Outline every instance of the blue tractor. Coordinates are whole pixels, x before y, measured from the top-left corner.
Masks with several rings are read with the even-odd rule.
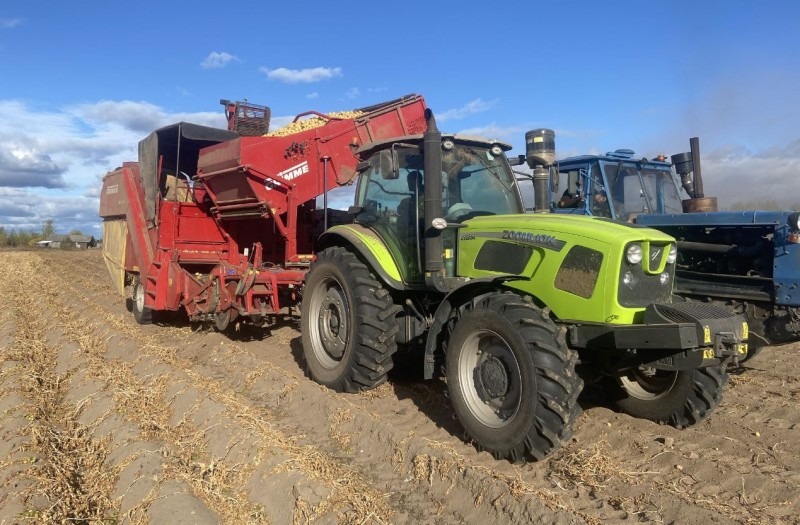
[[[582,214],[605,217],[609,220],[632,222],[664,231],[677,239],[678,261],[673,293],[688,300],[715,303],[746,316],[750,327],[750,341],[747,359],[752,358],[763,346],[800,340],[800,211],[717,211],[716,198],[703,195],[698,138],[691,138],[689,152],[655,159],[637,158],[632,150],[623,149],[601,155],[583,155],[560,160],[548,169],[534,165],[521,155],[515,164],[526,162],[534,169],[533,178],[537,211]],[[550,130],[534,130],[526,134],[526,148],[535,147],[534,141],[552,140]]]

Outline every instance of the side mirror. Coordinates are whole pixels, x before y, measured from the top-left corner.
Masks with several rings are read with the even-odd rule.
[[[380,172],[383,179],[389,180],[398,178],[399,172],[397,165],[396,154],[394,150],[385,150],[378,153],[379,157],[378,159]]]

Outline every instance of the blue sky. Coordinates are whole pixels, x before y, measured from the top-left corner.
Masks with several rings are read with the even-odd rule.
[[[136,159],[136,143],[155,128],[181,120],[224,126],[219,98],[246,99],[270,106],[278,124],[299,112],[348,110],[415,92],[424,95],[443,131],[484,135],[505,140],[522,153],[525,131],[542,126],[555,129],[558,157],[628,148],[643,156],[688,151],[690,136],[700,136],[706,194],[719,196],[721,206],[767,198],[789,206],[800,202],[800,1],[691,1],[431,2],[329,2],[317,1],[271,2],[139,1],[135,2],[4,0],[0,4],[0,227],[39,230],[44,220],[53,219],[59,232],[75,229],[99,236],[98,195],[102,175],[123,161]]]

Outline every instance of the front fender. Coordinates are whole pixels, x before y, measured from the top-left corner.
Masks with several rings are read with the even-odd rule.
[[[400,271],[394,258],[384,242],[375,232],[363,226],[356,224],[348,224],[334,226],[325,231],[319,239],[319,248],[323,249],[332,246],[341,246],[343,242],[350,245],[367,261],[370,266],[387,285],[396,290],[402,290],[406,288],[403,283]]]
[[[438,306],[427,334],[425,350],[424,369],[424,378],[429,379],[433,378],[435,363],[435,352],[439,345],[439,335],[447,322],[451,319],[453,312],[466,303],[475,298],[488,293],[496,292],[500,289],[503,282],[510,280],[520,279],[520,276],[510,275],[473,279],[447,294]]]

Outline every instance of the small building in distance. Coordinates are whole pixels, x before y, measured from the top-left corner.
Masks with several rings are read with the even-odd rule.
[[[36,247],[59,248],[70,249],[68,248],[83,249],[92,248],[96,246],[96,242],[93,236],[82,235],[78,234],[71,234],[67,235],[61,234],[52,234],[46,239],[36,243]]]

